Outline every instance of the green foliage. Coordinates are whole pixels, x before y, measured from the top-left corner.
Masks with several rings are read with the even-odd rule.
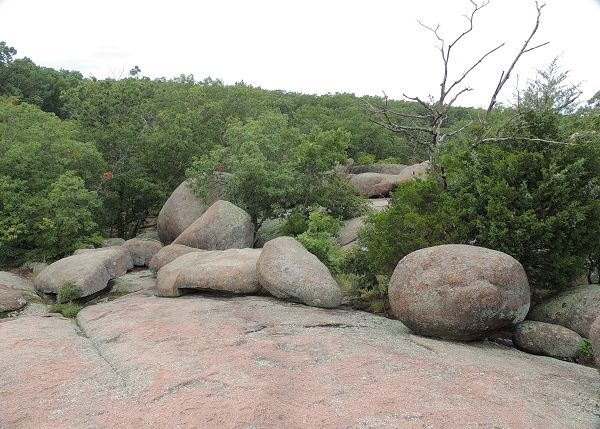
[[[71,282],[67,282],[61,286],[58,290],[57,297],[57,303],[63,303],[67,302],[71,303],[75,300],[81,297],[82,293],[82,289],[77,285]]]
[[[584,338],[583,337],[579,343],[579,347],[580,353],[584,358],[591,360],[594,358],[594,354],[589,339]]]
[[[285,218],[285,222],[281,228],[281,233],[284,235],[293,236],[297,236],[305,232],[308,228],[308,216],[303,210],[295,209]]]
[[[61,121],[52,114],[42,112],[39,108],[10,99],[0,99],[0,265],[13,266],[28,260],[46,260],[64,256],[71,253],[81,245],[89,243],[97,238],[96,211],[99,207],[98,195],[88,188],[98,184],[103,161],[95,146],[78,142],[73,139],[73,129],[69,124]]]
[[[318,257],[332,272],[337,272],[341,256],[341,248],[335,244],[334,239],[338,232],[342,228],[343,224],[340,220],[318,210],[313,210],[309,216],[307,230],[297,236],[298,241],[303,244],[308,251]]]
[[[51,313],[59,313],[68,318],[75,318],[80,310],[84,307],[75,303],[70,302],[68,303],[59,303],[51,305],[47,310]]]

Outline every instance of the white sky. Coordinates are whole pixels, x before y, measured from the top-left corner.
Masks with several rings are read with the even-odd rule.
[[[384,91],[393,98],[402,98],[403,93],[424,97],[438,91],[441,72],[441,62],[434,38],[417,23],[417,18],[430,25],[442,24],[439,31],[449,39],[456,36],[467,21],[461,15],[470,11],[469,0],[219,0],[215,1],[155,0],[0,0],[0,38],[18,50],[18,56],[28,56],[39,65],[78,70],[87,76],[124,78],[134,65],[139,65],[143,75],[153,78],[193,74],[197,81],[206,77],[220,78],[229,84],[241,81],[265,88],[320,94],[338,92],[379,95]],[[549,41],[550,45],[529,53],[517,69],[521,84],[534,75],[536,68],[545,68],[556,55],[575,83],[583,82],[584,99],[590,98],[600,87],[600,0],[546,0],[540,31],[534,40],[538,43]],[[506,41],[506,46],[477,69],[468,84],[475,89],[461,98],[459,105],[479,105],[487,103],[502,69],[506,67],[534,25],[535,9],[533,0],[494,0],[479,13],[474,32],[456,50],[450,76],[458,76],[489,48]],[[501,101],[510,100],[516,84],[516,74],[502,92]]]

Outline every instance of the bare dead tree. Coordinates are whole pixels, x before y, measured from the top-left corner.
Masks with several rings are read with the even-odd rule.
[[[418,20],[419,24],[434,35],[438,42],[437,47],[441,55],[443,70],[439,96],[426,101],[419,97],[403,94],[405,98],[419,104],[424,114],[412,114],[396,111],[391,108],[388,96],[384,93],[382,103],[378,105],[366,101],[372,121],[394,132],[403,134],[411,141],[427,148],[431,168],[438,168],[437,159],[440,149],[447,139],[462,132],[471,125],[472,121],[458,128],[445,131],[442,130],[447,120],[448,109],[464,94],[474,89],[463,84],[466,78],[488,57],[503,47],[504,42],[486,51],[477,58],[454,80],[449,78],[453,51],[473,31],[477,14],[489,4],[489,0],[480,3],[470,0],[472,7],[470,14],[463,15],[467,21],[466,29],[448,43],[440,33],[440,25],[433,27],[426,25]],[[537,13],[534,27],[506,70],[502,71],[498,82],[484,115],[479,119],[481,131],[475,136],[472,146],[475,147],[482,143],[507,141],[509,137],[501,134],[487,135],[487,125],[491,114],[497,103],[497,97],[508,80],[515,67],[523,55],[548,44],[547,42],[532,46],[532,41],[539,28],[542,9],[546,6],[535,1],[535,5]],[[442,168],[441,175],[444,184],[446,179]],[[541,139],[529,139],[539,141]]]

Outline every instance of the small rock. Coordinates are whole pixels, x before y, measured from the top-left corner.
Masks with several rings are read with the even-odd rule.
[[[198,249],[183,245],[177,244],[171,244],[161,248],[152,258],[148,266],[153,272],[157,272],[164,266],[181,256],[188,253],[195,252],[204,252],[204,250]]]
[[[344,222],[344,225],[338,234],[336,241],[341,246],[346,246],[354,242],[358,239],[358,230],[364,226],[364,217],[357,217]]]
[[[261,253],[261,249],[230,249],[221,251],[193,252],[183,255],[161,268],[157,275],[157,288],[156,295],[166,297],[173,297],[183,295],[182,289],[193,289],[223,291],[241,294],[256,293],[260,288],[257,277],[256,270],[257,261]]]
[[[391,278],[388,292],[391,308],[394,315],[417,334],[457,340],[474,340],[483,338],[487,333],[517,324],[525,318],[530,304],[530,292],[527,278],[524,270],[520,263],[508,255],[494,250],[472,246],[452,244],[421,249],[408,255],[399,262]]]
[[[206,250],[224,250],[234,248],[252,248],[254,241],[254,227],[249,214],[242,209],[227,201],[219,200],[212,205],[204,214],[187,228],[173,243]]]
[[[131,254],[134,266],[148,266],[154,255],[164,246],[158,241],[135,238],[127,241],[122,245],[129,250]]]
[[[290,237],[280,237],[266,243],[257,264],[257,272],[260,285],[276,297],[298,301],[310,306],[330,308],[338,307],[341,303],[341,292],[339,286],[332,276],[327,268],[317,257],[306,250],[298,241]]]
[[[123,245],[126,241],[122,238],[107,238],[103,240],[101,244],[101,248],[119,246]]]
[[[0,313],[18,310],[27,304],[27,302],[20,291],[15,289],[0,285]]]
[[[583,337],[588,338],[591,325],[600,315],[600,285],[596,284],[590,284],[568,289],[555,296],[544,301],[533,307],[527,319],[560,325],[575,331]]]
[[[530,321],[525,321],[516,325],[513,335],[513,341],[516,347],[524,351],[534,354],[543,355],[563,359],[574,359],[579,355],[582,338],[579,334],[567,328],[557,325],[542,322]]]

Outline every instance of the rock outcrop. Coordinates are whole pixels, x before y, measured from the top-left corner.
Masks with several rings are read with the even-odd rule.
[[[378,164],[370,164],[355,166],[350,167],[350,171],[354,174],[369,173],[377,173],[384,174],[397,175],[401,173],[408,166],[401,164],[387,164],[382,163]]]
[[[358,230],[364,226],[364,217],[358,217],[345,221],[343,227],[339,232],[336,238],[337,245],[344,246],[352,245],[358,238]]]
[[[161,268],[181,256],[191,252],[203,252],[203,250],[183,245],[177,244],[171,244],[161,248],[152,258],[149,264],[149,269],[154,272],[158,272]]]
[[[196,294],[174,299],[158,298],[143,290],[106,303],[86,307],[78,314],[78,326],[63,317],[28,317],[0,320],[0,404],[0,427],[15,429],[50,428],[217,428],[222,429],[259,428],[521,428],[533,429],[600,428],[600,377],[595,369],[529,354],[487,342],[464,344],[414,336],[398,321],[363,312],[348,310],[324,310],[256,296],[219,297]]]
[[[207,185],[207,196],[203,199],[199,198],[193,192],[194,180],[187,180],[181,183],[173,192],[162,207],[157,220],[157,229],[162,243],[166,245],[171,243],[187,228],[206,211],[209,206],[220,198],[223,186],[226,184],[229,176],[227,173],[216,173],[213,183]]]
[[[0,286],[0,313],[13,311],[18,310],[27,304],[27,302],[23,295],[21,291],[1,285]]]
[[[13,273],[4,271],[0,271],[0,286],[2,286],[13,289],[32,292],[36,292],[35,291],[33,284],[30,280]]]
[[[242,209],[227,201],[220,200],[214,203],[200,218],[195,221],[187,228],[181,234],[173,243],[205,250],[224,250],[234,248],[252,248],[254,241],[254,226],[248,213]]]
[[[284,235],[281,230],[285,223],[285,219],[266,219],[262,224],[256,232],[256,236],[255,240],[254,247],[258,248],[262,248],[266,242]]]
[[[589,337],[597,367],[600,372],[600,317],[598,317],[591,327]]]
[[[534,321],[525,321],[516,325],[513,335],[513,341],[516,347],[526,352],[553,357],[561,359],[575,359],[580,353],[580,345],[582,338],[580,335],[573,331],[564,327],[547,323]]]
[[[306,250],[298,241],[290,237],[280,237],[266,243],[263,248],[257,264],[257,272],[260,285],[275,297],[297,301],[312,306],[330,308],[338,307],[341,303],[341,292],[339,286],[332,276],[327,268],[317,257]]]
[[[589,331],[592,324],[600,315],[600,285],[596,284],[580,286],[568,289],[554,297],[548,299],[534,306],[528,316],[528,319],[538,321],[560,325],[570,329],[578,333],[585,338],[589,338]]]
[[[107,247],[122,246],[125,242],[126,241],[122,238],[107,238],[102,241],[102,242],[100,247],[104,248]]]
[[[233,249],[218,251],[192,252],[179,257],[163,267],[157,272],[156,295],[166,297],[174,297],[182,295],[184,290],[192,289],[220,291],[241,294],[247,294],[257,292],[260,288],[258,281],[256,270],[257,263],[261,249]]]
[[[151,260],[156,253],[164,246],[158,241],[135,238],[126,241],[123,245],[130,252],[134,266],[144,266],[148,267]]]
[[[525,272],[520,263],[508,255],[494,250],[472,246],[451,244],[422,249],[408,255],[399,262],[392,276],[389,287],[389,298],[393,314],[411,329],[421,335],[460,340],[473,340],[483,338],[486,333],[507,327],[511,327],[524,319],[528,311],[530,302],[530,290]]]
[[[44,293],[57,294],[60,287],[67,283],[75,284],[81,289],[82,297],[91,295],[107,287],[109,281],[123,274],[133,267],[133,262],[129,251],[122,246],[93,249],[85,249],[77,254],[58,260],[50,265],[35,278],[34,285],[37,290]]]
[[[358,193],[366,197],[383,196],[389,196],[394,187],[399,183],[414,179],[416,177],[422,177],[426,175],[429,167],[429,162],[425,161],[421,163],[401,168],[398,173],[394,174],[374,172],[365,172],[349,176],[350,183],[356,188]],[[392,171],[388,169],[387,171]]]

